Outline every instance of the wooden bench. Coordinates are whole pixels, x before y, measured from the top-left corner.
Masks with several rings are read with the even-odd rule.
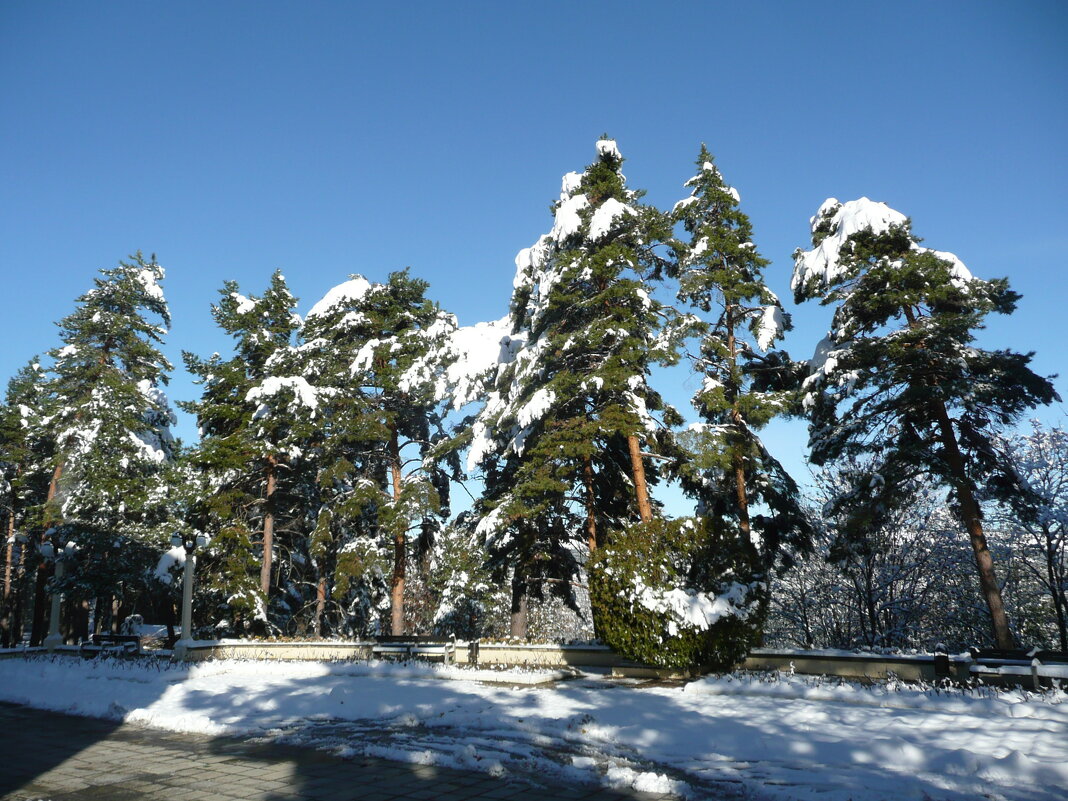
[[[141,639],[139,635],[118,634],[110,633],[98,633],[91,636],[91,641],[83,642],[79,645],[79,651],[84,658],[92,658],[102,653],[139,654],[140,650]]]
[[[448,640],[425,636],[399,636],[390,635],[377,637],[372,648],[372,657],[390,659],[400,658],[406,660],[417,658],[432,660],[440,659],[446,664],[456,664],[456,648],[455,637]]]

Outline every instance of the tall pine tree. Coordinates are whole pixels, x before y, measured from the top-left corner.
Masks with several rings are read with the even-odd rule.
[[[810,419],[811,460],[818,466],[844,457],[875,454],[874,468],[855,474],[852,488],[836,501],[836,511],[849,510],[854,531],[879,523],[894,506],[898,488],[922,476],[949,488],[955,513],[968,532],[997,647],[1011,648],[1013,639],[989,549],[978,499],[979,488],[994,498],[1021,491],[1012,467],[992,444],[997,429],[1015,422],[1023,411],[1057,398],[1052,383],[1029,370],[1030,354],[979,349],[973,339],[989,313],[1011,314],[1019,298],[1004,279],[976,280],[955,255],[921,247],[908,218],[884,205],[863,198],[843,204],[829,198],[812,219],[812,250],[797,250],[792,285],[797,302],[813,299],[835,308],[831,332],[818,348],[804,386],[804,406]]]
[[[299,433],[293,432],[303,424],[289,410],[290,404],[303,398],[301,389],[273,359],[291,345],[300,322],[295,313],[296,301],[278,270],[261,296],[243,296],[236,282],[226,281],[211,312],[216,324],[234,339],[234,354],[226,360],[217,353],[206,359],[183,352],[186,367],[203,387],[201,400],[181,404],[182,408],[196,415],[202,440],[190,458],[197,468],[209,476],[212,491],[192,506],[190,524],[216,538],[206,558],[223,560],[232,569],[230,581],[219,586],[220,601],[234,623],[263,625],[268,619],[267,601],[277,581],[275,532],[280,512],[288,521],[300,515],[291,511],[294,462],[299,462]],[[254,590],[245,579],[257,560],[259,579]],[[283,617],[289,601],[279,597]]]
[[[791,324],[779,301],[764,282],[763,270],[769,262],[755,250],[749,218],[740,208],[739,192],[726,184],[707,149],[703,144],[697,159],[698,173],[686,182],[692,193],[675,205],[672,217],[683,225],[690,241],[676,243],[676,259],[669,272],[679,280],[678,297],[710,318],[699,328],[703,337],[694,364],[703,381],[692,402],[705,423],[692,427],[690,438],[697,456],[683,473],[685,486],[699,499],[703,515],[714,518],[716,530],[737,530],[759,553],[760,560],[768,569],[792,550],[805,549],[812,529],[802,508],[797,485],[762,443],[756,431],[787,410],[788,392],[766,389],[782,383],[788,359],[772,348]]]
[[[35,519],[35,512],[40,512],[47,497],[51,472],[49,465],[54,454],[55,442],[49,421],[47,377],[36,357],[10,380],[0,414],[0,487],[2,497],[0,509],[5,543],[3,554],[3,593],[0,608],[0,642],[7,648],[21,640],[26,587],[24,579],[30,564],[31,551],[28,545],[28,530],[39,529],[39,520]]]
[[[70,597],[98,600],[98,625],[112,620],[112,597],[121,616],[145,585],[145,578],[157,555],[167,520],[166,488],[163,482],[164,467],[174,455],[170,426],[175,420],[161,388],[167,381],[171,366],[159,349],[171,319],[160,283],[165,273],[160,265],[138,253],[112,270],[102,270],[94,288],[78,299],[78,309],[59,323],[63,346],[51,351],[50,411],[56,446],[42,524],[55,530],[60,543],[76,542],[81,556],[63,581]]]
[[[512,307],[513,336],[525,344],[499,375],[483,411],[474,423],[470,464],[481,468],[487,481],[478,529],[497,558],[513,567],[513,612],[518,616],[512,633],[523,634],[523,605],[527,590],[548,579],[560,587],[572,578],[576,551],[571,534],[580,527],[589,553],[605,543],[608,530],[653,518],[655,508],[648,489],[661,472],[646,453],[661,454],[672,447],[667,426],[679,419],[647,381],[652,364],[676,359],[672,337],[662,336],[669,311],[654,299],[645,282],[659,275],[665,263],[657,248],[670,235],[670,224],[664,214],[640,202],[641,193],[628,188],[621,170],[623,159],[614,141],[606,137],[597,142],[597,159],[581,174],[566,174],[551,231],[518,255]]]
[[[390,631],[397,636],[406,632],[405,589],[412,558],[427,552],[442,519],[448,515],[449,479],[459,473],[455,458],[440,449],[446,439],[443,418],[448,395],[442,373],[446,361],[439,355],[457,328],[455,318],[426,298],[427,283],[404,272],[393,272],[385,284],[370,283],[358,275],[333,290],[309,312],[304,331],[304,344],[297,349],[304,375],[323,396],[324,410],[319,486],[323,494],[316,532],[316,559],[330,560],[343,571],[363,567],[367,559],[344,558],[364,550],[357,545],[360,534],[376,531],[389,541],[393,564],[390,582]],[[349,584],[354,576],[336,575],[335,583]],[[325,598],[325,586],[320,585],[319,598]]]

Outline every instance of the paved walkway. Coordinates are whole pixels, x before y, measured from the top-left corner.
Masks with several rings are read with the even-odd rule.
[[[667,801],[665,796],[550,783],[536,785],[491,777],[483,773],[401,763],[367,757],[345,760],[309,749],[246,742],[238,739],[166,733],[113,722],[69,716],[0,703],[0,801],[134,801],[200,801],[238,799],[245,801],[377,801],[429,799],[447,801],[478,799],[485,801]]]

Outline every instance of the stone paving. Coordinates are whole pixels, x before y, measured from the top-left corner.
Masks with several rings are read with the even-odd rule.
[[[341,759],[311,749],[243,741],[239,739],[167,733],[109,721],[62,715],[0,702],[0,801],[203,801],[237,799],[248,801],[411,801],[422,799],[500,801],[668,801],[668,796],[630,791],[616,791],[588,785],[536,784],[494,778],[483,773],[437,767],[413,765],[368,757]]]

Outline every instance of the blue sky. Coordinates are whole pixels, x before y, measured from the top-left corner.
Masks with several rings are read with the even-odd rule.
[[[209,308],[226,278],[257,294],[281,267],[304,310],[353,271],[377,280],[406,265],[431,283],[431,295],[467,324],[506,312],[516,253],[548,229],[561,174],[589,164],[602,131],[618,139],[631,186],[647,189],[649,202],[668,207],[682,195],[701,141],[708,143],[727,179],[739,189],[773,288],[787,300],[792,250],[807,243],[807,221],[825,197],[872,197],[905,212],[930,247],[956,252],[978,277],[1007,276],[1024,298],[1015,316],[991,322],[982,345],[1036,351],[1036,371],[1068,375],[1067,277],[1068,5],[1061,2],[735,3],[538,2],[363,4],[352,2],[5,2],[0,7],[0,380],[6,381],[28,358],[57,344],[55,326],[97,273],[135,250],[158,253],[174,321],[166,351],[177,367],[170,395],[189,400],[198,392],[180,369],[181,349],[206,355],[229,346],[210,320]],[[797,325],[784,344],[795,357],[808,356],[828,323],[827,310],[788,305]],[[768,444],[795,472],[802,472],[803,424],[774,425]],[[1050,423],[1064,420],[1063,403],[1041,414]],[[673,401],[686,403],[686,385],[665,388]],[[188,441],[194,429],[186,419],[179,430]]]

